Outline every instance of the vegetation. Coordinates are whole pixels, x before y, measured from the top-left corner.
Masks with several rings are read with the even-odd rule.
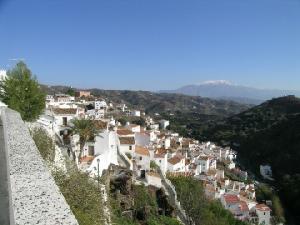
[[[91,94],[98,98],[108,99],[114,103],[119,104],[124,103],[130,107],[131,109],[144,110],[147,114],[151,114],[164,112],[168,114],[170,113],[181,112],[187,113],[194,112],[205,115],[217,115],[222,117],[236,114],[246,110],[251,106],[249,105],[236,103],[236,102],[225,100],[213,100],[208,98],[204,98],[196,96],[190,96],[178,94],[157,93],[145,91],[112,90],[91,89]],[[67,93],[69,87],[63,86],[55,86],[49,87],[44,85],[43,88],[46,92],[50,94],[57,93]]]
[[[238,153],[239,160],[242,165],[250,169],[260,178],[259,167],[261,165],[267,164],[271,165],[275,181],[269,183],[274,186],[286,208],[288,213],[300,224],[299,208],[300,204],[300,166],[299,162],[300,154],[300,99],[293,96],[286,96],[268,101],[252,109],[219,122],[201,132],[198,138],[201,140],[210,140],[218,142],[220,144],[231,145]],[[273,202],[280,202],[279,199],[274,199]]]
[[[54,178],[61,191],[80,225],[103,225],[104,223],[103,209],[101,201],[101,196],[100,191],[95,183],[87,174],[74,170],[67,175],[59,171],[53,172]]]
[[[271,200],[272,202],[272,212],[274,216],[274,220],[275,224],[281,223],[285,223],[286,222],[285,219],[284,210],[282,206],[281,202],[278,196],[269,186],[265,184],[261,184],[256,190],[256,195],[257,201],[262,202],[262,201]]]
[[[216,225],[214,224],[223,225],[246,225],[247,223],[237,220],[234,217],[230,212],[224,209],[220,202],[214,201],[209,201],[205,198],[202,183],[192,178],[184,177],[170,177],[171,182],[175,185],[176,191],[180,202],[183,207],[186,211],[187,215],[188,215],[192,218],[196,225]]]
[[[77,119],[73,120],[73,130],[72,130],[74,134],[78,134],[79,136],[80,151],[79,158],[80,158],[84,146],[87,141],[92,140],[98,135],[100,130],[98,129],[93,121],[89,119]]]
[[[71,87],[68,87],[70,88],[66,91],[66,95],[67,94],[71,96],[75,96],[75,89]]]
[[[41,128],[34,128],[31,132],[32,137],[42,157],[45,161],[50,162],[50,163],[54,161],[55,153],[55,144],[53,140],[49,135],[45,129]]]
[[[45,94],[41,89],[36,79],[28,68],[25,63],[19,61],[12,70],[8,71],[8,75],[6,79],[0,83],[0,89],[2,90],[0,93],[0,99],[10,108],[19,112],[23,120],[28,121],[32,121],[36,120],[43,111],[45,107]]]
[[[132,197],[134,201],[134,218],[130,219],[122,216],[121,211],[113,197],[111,200],[111,203],[113,211],[114,216],[113,217],[113,223],[120,225],[137,225],[141,224],[148,225],[181,225],[181,223],[175,218],[167,216],[159,215],[158,211],[159,211],[158,201],[155,195],[155,193],[151,192],[148,188],[143,185],[132,185]]]

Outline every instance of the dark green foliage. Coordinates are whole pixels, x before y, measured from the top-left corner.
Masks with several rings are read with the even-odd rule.
[[[182,177],[172,177],[168,179],[170,179],[175,186],[178,197],[182,205],[186,212],[193,220],[197,225],[246,225],[247,223],[237,220],[233,216],[230,212],[224,209],[220,202],[214,201],[209,201],[205,198],[201,182],[197,181],[192,178]]]
[[[101,201],[101,196],[100,191],[94,181],[89,178],[88,175],[75,170],[67,175],[63,173],[58,171],[53,173],[56,183],[59,187],[66,200],[80,225],[104,225],[103,207]]]
[[[239,161],[246,167],[250,169],[259,176],[259,166],[263,164],[270,164],[272,168],[275,182],[272,182],[279,194],[288,211],[295,219],[300,224],[299,210],[300,206],[300,166],[299,162],[300,156],[300,99],[293,96],[288,96],[270,100],[245,112],[218,123],[202,132],[199,139],[231,144],[232,147],[238,151]],[[280,205],[279,199],[275,199],[274,201]]]
[[[31,71],[27,67],[25,63],[19,62],[12,70],[8,71],[8,77],[4,81],[0,82],[0,89],[3,89],[0,93],[0,99],[12,109],[18,111],[21,115],[22,119],[26,121],[32,121],[36,120],[43,111],[45,107],[45,93],[41,90],[39,85],[35,77],[33,77]]]
[[[117,104],[125,103],[127,105],[132,109],[143,110],[149,114],[160,113],[164,112],[168,113],[172,112],[173,113],[177,111],[184,112],[195,112],[200,114],[209,115],[229,116],[243,111],[250,107],[250,105],[236,103],[236,102],[224,100],[215,100],[194,96],[190,96],[178,94],[173,94],[157,93],[145,91],[111,90],[91,89],[91,94],[99,98],[108,99],[113,102]],[[50,94],[57,93],[65,93],[70,87],[59,86],[55,86],[49,87],[44,85],[43,88],[46,92]]]
[[[73,128],[72,130],[74,134],[78,134],[80,138],[80,152],[82,150],[86,142],[90,140],[94,140],[95,137],[99,134],[100,130],[98,129],[93,121],[94,120],[86,119],[75,119],[71,122],[73,122]]]
[[[66,95],[67,94],[71,96],[75,96],[75,89],[71,87],[66,91]]]
[[[256,190],[256,197],[257,201],[262,202],[262,201],[271,200],[272,202],[272,212],[274,216],[274,221],[276,221],[276,223],[285,223],[285,217],[283,208],[280,200],[276,193],[267,185],[266,184],[262,184],[258,186]]]
[[[55,144],[53,140],[49,135],[46,130],[45,130],[42,128],[34,128],[31,132],[32,137],[42,157],[45,161],[52,162],[54,161],[55,153]]]
[[[121,216],[121,211],[115,199],[111,197],[111,203],[113,214],[113,220],[114,224],[121,225],[141,225],[139,224],[148,225],[181,225],[177,219],[172,217],[164,216],[158,214],[158,207],[157,200],[154,194],[150,192],[148,188],[143,185],[133,185],[132,188],[132,196],[131,196],[134,200],[134,219],[132,220]]]

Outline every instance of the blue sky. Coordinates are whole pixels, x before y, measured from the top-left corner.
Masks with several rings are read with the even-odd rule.
[[[49,84],[62,84],[85,88],[94,87],[109,89],[136,89],[151,90],[170,89],[207,80],[229,80],[237,84],[262,88],[300,89],[300,0],[104,0],[0,0],[0,67],[8,68],[15,62],[9,59],[23,58],[41,82]]]

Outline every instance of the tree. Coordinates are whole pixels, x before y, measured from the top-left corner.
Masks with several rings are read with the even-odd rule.
[[[66,93],[67,94],[71,96],[75,96],[75,89],[71,87],[70,86]]]
[[[8,76],[4,80],[0,82],[0,99],[12,109],[18,111],[21,115],[22,119],[26,121],[32,121],[36,120],[43,111],[45,107],[45,93],[41,89],[36,79],[28,68],[24,62],[18,62],[14,68],[8,72]]]
[[[87,141],[92,140],[99,134],[100,130],[101,129],[98,129],[93,121],[94,120],[86,119],[77,119],[73,120],[73,130],[72,128],[73,134],[78,134],[79,136],[79,140],[80,150],[78,158],[80,158],[82,153],[83,148]]]

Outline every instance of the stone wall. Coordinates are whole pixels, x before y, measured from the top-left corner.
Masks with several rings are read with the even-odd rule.
[[[34,142],[31,137],[28,129],[18,113],[9,109],[1,108],[1,117],[3,125],[5,144],[8,155],[8,166],[10,174],[10,182],[12,205],[12,209],[14,216],[14,221],[16,225],[23,225],[27,224],[31,225],[36,224],[54,225],[58,224],[71,225],[77,225],[78,223],[61,193],[37,149]]]

